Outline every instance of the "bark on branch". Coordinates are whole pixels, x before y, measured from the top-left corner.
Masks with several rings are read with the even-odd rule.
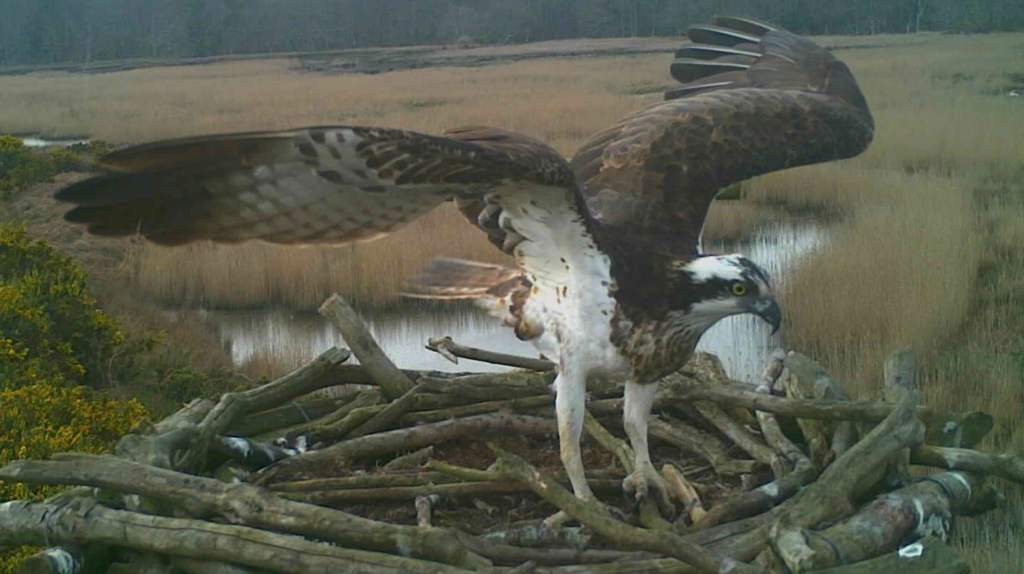
[[[438,353],[457,364],[457,358],[464,358],[477,361],[537,371],[555,371],[555,364],[550,361],[507,354],[461,345],[452,340],[451,337],[447,337],[429,339],[426,348]]]
[[[776,548],[789,569],[797,573],[822,569],[866,560],[895,550],[907,542],[929,535],[944,539],[948,536],[953,515],[972,513],[986,505],[988,492],[979,478],[966,473],[949,472],[933,475],[906,487],[881,496],[862,508],[847,520],[821,531],[796,529],[780,534],[776,541]]]
[[[386,397],[393,401],[411,390],[414,384],[405,374],[392,363],[374,339],[354,309],[339,294],[333,294],[320,308],[320,314],[331,320],[338,329],[345,341],[374,382],[379,385]]]
[[[497,433],[513,432],[529,436],[554,434],[556,430],[555,420],[502,413],[493,413],[390,431],[366,436],[336,444],[319,450],[311,451],[290,458],[268,468],[257,480],[257,484],[268,484],[282,477],[303,473],[329,462],[342,463],[362,457],[387,455],[401,451],[414,450],[430,445],[465,436],[477,438],[491,436]]]
[[[0,479],[35,484],[92,486],[132,494],[172,504],[194,516],[206,518],[216,516],[233,523],[306,536],[352,547],[406,555],[455,564],[472,562],[454,532],[439,529],[425,530],[413,527],[377,522],[334,510],[284,499],[260,488],[245,484],[226,484],[216,480],[153,467],[107,456],[71,454],[57,454],[49,461],[16,461],[0,469]]]
[[[207,450],[216,435],[222,434],[231,424],[244,415],[269,409],[315,390],[334,384],[328,375],[335,366],[341,364],[349,358],[350,354],[347,350],[333,348],[325,352],[308,364],[275,381],[257,388],[242,392],[225,394],[214,408],[200,422],[192,446],[183,458],[174,466],[180,470],[199,471],[205,463]]]
[[[89,499],[76,499],[64,504],[43,502],[13,501],[0,505],[0,545],[95,544],[124,547],[154,553],[232,563],[291,574],[333,574],[337,572],[356,571],[371,574],[425,574],[470,572],[457,567],[381,553],[343,548],[290,535],[279,534],[242,526],[219,524],[197,520],[147,515],[106,508]]]
[[[706,572],[734,572],[744,574],[765,573],[761,568],[726,558],[716,556],[670,532],[664,531],[654,531],[633,527],[614,519],[603,506],[597,503],[579,499],[549,476],[533,467],[523,459],[492,446],[498,455],[502,470],[527,485],[539,496],[589,527],[606,539],[615,540],[620,546],[659,553],[676,558]]]

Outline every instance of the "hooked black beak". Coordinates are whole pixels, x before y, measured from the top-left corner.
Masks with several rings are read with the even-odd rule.
[[[751,312],[755,314],[772,326],[772,334],[776,333],[781,325],[782,317],[781,309],[776,301],[770,297],[766,297],[754,301],[751,307]]]

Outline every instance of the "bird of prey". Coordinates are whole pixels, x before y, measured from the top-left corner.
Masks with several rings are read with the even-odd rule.
[[[588,139],[568,163],[545,143],[502,129],[473,126],[448,130],[441,137],[394,129],[340,126],[209,136],[147,144],[112,153],[100,161],[107,172],[58,191],[57,199],[75,204],[65,218],[103,236],[140,235],[158,244],[173,245],[202,240],[225,242],[260,240],[281,244],[345,244],[388,235],[450,199],[500,248],[515,257],[516,269],[439,259],[409,285],[410,295],[442,298],[477,298],[514,327],[517,335],[557,362],[556,403],[561,457],[577,497],[591,498],[579,449],[587,376],[601,374],[625,380],[624,427],[635,451],[636,466],[623,485],[635,498],[653,497],[668,514],[663,482],[649,459],[646,424],[659,379],[683,366],[703,333],[723,317],[745,313],[757,314],[777,329],[782,318],[766,272],[743,256],[702,254],[698,242],[709,206],[720,188],[763,173],[853,156],[865,149],[873,136],[873,121],[864,98],[847,66],[811,41],[758,21],[719,17],[710,25],[693,26],[670,71],[682,84],[666,93],[666,101],[643,108]]]

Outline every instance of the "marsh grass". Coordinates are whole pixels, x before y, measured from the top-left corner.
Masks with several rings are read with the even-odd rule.
[[[330,293],[337,292],[362,303],[381,305],[394,300],[406,278],[415,275],[426,262],[440,253],[467,259],[512,264],[509,259],[481,238],[481,234],[451,205],[446,205],[410,225],[399,233],[373,242],[351,246],[323,248],[297,248],[258,243],[227,245],[203,243],[174,248],[138,244],[133,248],[132,263],[136,287],[163,304],[225,308],[249,308],[274,304],[302,310],[316,309]]]
[[[856,160],[785,171],[746,183],[744,200],[716,205],[709,219],[709,235],[741,237],[780,209],[834,223],[831,244],[796,270],[783,294],[790,344],[818,359],[859,398],[876,396],[884,357],[895,348],[912,345],[919,356],[919,386],[926,401],[940,409],[983,410],[997,417],[997,428],[986,442],[987,449],[1024,452],[1024,170],[1024,102],[1001,95],[1009,74],[1017,72],[1024,57],[1023,35],[955,36],[923,35],[879,49],[850,50],[840,53],[857,75],[872,106],[878,126],[875,144]],[[358,123],[408,127],[436,134],[451,125],[480,123],[509,127],[548,141],[567,156],[591,133],[659,96],[646,92],[665,80],[667,55],[589,59],[552,59],[472,68],[429,69],[367,76],[324,76],[296,73],[286,59],[128,72],[98,76],[47,76],[0,78],[0,128],[13,131],[80,132],[115,141],[136,141],[218,131],[279,128],[308,124]],[[230,248],[206,245],[174,250],[137,245],[131,259],[135,289],[168,303],[250,307],[279,302],[308,309],[336,289],[366,301],[386,301],[405,277],[436,254],[497,261],[502,257],[452,210],[440,210],[391,238],[353,248],[296,250],[257,245]],[[961,523],[956,540],[976,572],[1024,572],[1024,497],[1019,489],[1003,485],[1009,503],[1001,513]],[[273,367],[253,365],[253,373]]]

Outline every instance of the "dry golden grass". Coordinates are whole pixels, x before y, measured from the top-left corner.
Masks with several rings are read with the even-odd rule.
[[[179,248],[139,245],[134,255],[135,286],[164,304],[226,308],[260,307],[273,303],[297,309],[316,309],[331,292],[339,292],[354,300],[370,303],[383,303],[394,299],[405,278],[415,275],[426,262],[440,253],[473,260],[510,263],[507,258],[490,244],[451,206],[444,206],[412,224],[400,233],[370,243],[334,248],[296,248],[257,243],[238,245],[195,244]]]
[[[285,128],[300,125],[351,123],[406,127],[434,134],[455,125],[484,124],[510,127],[549,142],[568,156],[586,136],[642,104],[659,98],[659,94],[631,95],[649,88],[649,78],[664,78],[665,57],[617,58],[594,60],[543,60],[480,68],[428,69],[367,76],[328,76],[292,71],[288,60],[249,61],[205,66],[140,70],[97,76],[56,75],[0,78],[0,126],[10,131],[77,132],[115,141],[138,141],[213,132]],[[166,303],[190,304],[198,302],[221,307],[241,307],[276,304],[312,309],[334,290],[366,303],[392,300],[402,281],[436,255],[498,261],[503,257],[453,209],[444,208],[390,238],[348,248],[300,249],[251,244],[233,247],[202,245],[173,251],[147,245],[137,255],[137,287]]]
[[[920,358],[920,386],[927,402],[941,408],[985,410],[998,418],[998,428],[988,442],[991,449],[1024,451],[1024,132],[1022,101],[999,95],[1024,56],[1024,35],[923,36],[885,39],[886,49],[847,50],[841,54],[858,76],[875,113],[878,129],[872,149],[856,160],[783,172],[745,184],[746,200],[715,206],[708,234],[735,238],[755,227],[768,205],[837,221],[830,247],[796,271],[783,295],[791,346],[811,353],[861,397],[877,391],[882,360],[893,348],[913,344]],[[0,125],[4,130],[83,133],[118,141],[136,141],[199,133],[340,122],[401,126],[435,133],[450,125],[482,123],[513,128],[548,141],[568,156],[588,134],[659,96],[651,91],[666,81],[665,55],[534,61],[478,68],[429,69],[368,76],[320,76],[293,72],[284,60],[138,71],[100,76],[50,76],[0,78]],[[308,308],[336,288],[359,297],[384,298],[433,254],[489,259],[500,256],[454,213],[441,211],[384,242],[330,251],[281,249],[255,245],[237,248],[203,246],[174,250],[146,247],[137,254],[137,287],[166,301],[253,306],[276,300]],[[962,524],[958,542],[977,572],[1024,572],[1021,491],[1007,488],[1009,504],[1005,513]],[[873,43],[873,39],[829,39],[833,43]]]
[[[889,172],[870,177],[864,192],[885,197],[861,208],[851,223],[840,226],[828,247],[796,271],[783,298],[791,322],[790,345],[802,349],[825,344],[832,368],[857,378],[844,380],[869,396],[877,395],[883,357],[897,347],[909,345],[921,352],[929,352],[946,342],[962,321],[971,304],[981,249],[981,237],[976,234],[976,221],[969,183],[932,175]]]
[[[664,55],[599,59],[549,59],[475,68],[435,68],[371,75],[321,75],[293,70],[294,60],[260,60],[198,66],[157,68],[98,75],[64,75],[50,74],[0,78],[0,127],[9,132],[78,133],[112,141],[144,141],[170,137],[243,130],[283,129],[302,125],[353,124],[399,126],[435,134],[447,127],[483,123],[515,129],[545,140],[569,155],[582,138],[638,106],[639,101],[656,101],[658,94],[638,98],[630,93],[650,81],[666,83]]]

